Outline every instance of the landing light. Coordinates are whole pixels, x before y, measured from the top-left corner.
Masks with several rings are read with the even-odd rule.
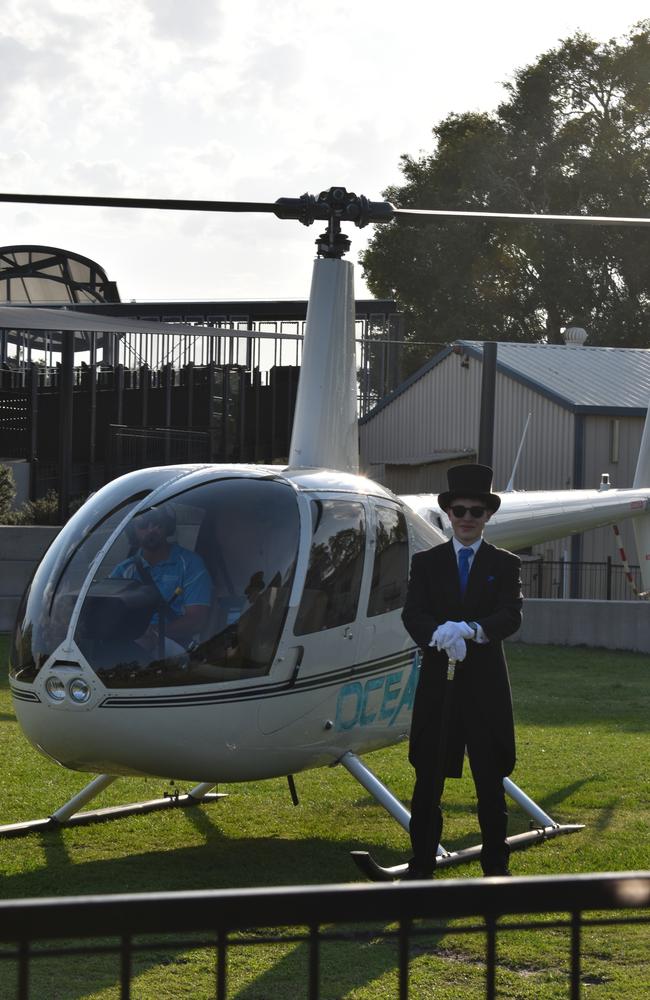
[[[91,691],[87,682],[80,678],[76,678],[69,684],[69,692],[72,700],[78,703],[85,703],[90,697]]]
[[[48,694],[54,701],[61,702],[65,697],[65,686],[62,680],[59,677],[53,676],[47,679],[45,687]]]

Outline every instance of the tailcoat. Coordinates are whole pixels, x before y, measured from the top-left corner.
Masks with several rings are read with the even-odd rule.
[[[447,654],[429,646],[433,633],[438,626],[448,621],[478,622],[489,642],[482,644],[467,640],[467,656],[454,673],[452,706],[447,706],[450,724],[446,736],[445,777],[459,777],[462,772],[464,750],[470,735],[475,752],[486,751],[501,777],[510,774],[515,764],[515,739],[510,685],[502,641],[517,630],[521,621],[522,600],[519,557],[483,541],[473,559],[465,595],[461,595],[456,555],[452,541],[413,555],[408,591],[402,617],[406,629],[424,654],[415,698],[408,758],[417,771],[439,755],[442,714],[447,682]]]

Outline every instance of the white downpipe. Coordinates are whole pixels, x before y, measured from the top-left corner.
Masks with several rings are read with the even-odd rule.
[[[356,398],[355,309],[352,263],[343,260],[318,258],[314,263],[301,366],[289,458],[290,468],[327,468],[358,474],[358,430]]]
[[[641,574],[643,589],[646,592],[650,591],[650,512],[644,516],[635,518],[632,522]],[[634,488],[650,487],[650,403],[649,405],[642,437],[633,485]]]

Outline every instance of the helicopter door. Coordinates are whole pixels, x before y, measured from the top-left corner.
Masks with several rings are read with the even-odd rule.
[[[371,577],[367,594],[362,602],[358,620],[360,631],[358,655],[361,662],[371,661],[387,653],[399,653],[406,645],[413,646],[407,636],[400,618],[406,596],[410,564],[408,528],[404,514],[396,505],[371,501],[370,546],[372,554],[371,565]]]
[[[293,627],[294,638],[304,649],[300,672],[301,676],[348,667],[356,662],[358,635],[356,624],[363,576],[367,538],[367,517],[365,505],[359,500],[318,498],[311,500],[312,536],[309,561],[303,591]]]
[[[312,531],[308,565],[300,601],[293,623],[286,622],[292,655],[296,655],[295,692],[302,696],[287,698],[283,707],[277,703],[282,699],[275,699],[271,709],[262,712],[259,722],[263,731],[270,732],[282,728],[327,700],[335,697],[338,680],[345,681],[352,673],[356,664],[359,635],[356,623],[362,589],[367,541],[367,507],[360,499],[319,498],[310,500],[311,527]]]

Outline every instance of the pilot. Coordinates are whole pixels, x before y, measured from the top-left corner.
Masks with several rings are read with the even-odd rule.
[[[137,641],[152,654],[158,650],[161,636],[165,637],[164,652],[166,656],[173,656],[189,648],[196,640],[207,619],[212,595],[212,582],[202,558],[196,553],[169,540],[175,529],[175,515],[169,506],[146,511],[129,523],[129,536],[135,550],[110,573],[112,578],[133,579],[154,585],[160,594],[160,607],[153,615],[146,631]],[[161,615],[164,619],[161,633]]]
[[[510,774],[515,764],[515,740],[510,685],[502,641],[517,630],[521,621],[522,602],[519,558],[482,540],[484,527],[500,504],[500,498],[491,492],[492,470],[488,466],[468,464],[448,469],[449,489],[438,496],[438,502],[451,521],[453,536],[447,543],[414,555],[402,619],[408,632],[424,653],[414,705],[408,757],[415,771],[410,832],[413,855],[409,863],[407,878],[426,878],[432,876],[442,829],[440,802],[445,777],[460,777],[466,748],[478,799],[478,817],[482,835],[481,865],[484,875],[509,875],[509,847],[506,840],[508,819],[502,778]],[[447,682],[448,659],[459,661],[453,682]]]

